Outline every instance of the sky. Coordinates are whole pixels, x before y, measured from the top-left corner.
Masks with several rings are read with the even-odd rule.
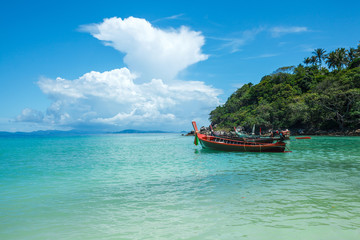
[[[262,77],[273,72],[280,67],[298,65],[317,48],[324,48],[328,52],[340,47],[356,47],[360,40],[360,1],[354,1],[206,1],[48,1],[14,1],[2,1],[0,8],[0,131],[75,130],[88,131],[119,131],[127,129],[174,131],[191,130],[191,121],[196,120],[200,126],[209,124],[209,113],[218,106],[225,103],[228,97],[238,88],[247,83],[258,84]]]

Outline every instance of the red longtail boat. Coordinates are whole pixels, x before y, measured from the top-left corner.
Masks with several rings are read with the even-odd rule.
[[[250,142],[246,142],[238,140],[202,134],[200,133],[198,129],[195,121],[192,122],[194,128],[195,134],[195,143],[197,146],[197,141],[198,139],[203,148],[207,148],[216,150],[227,151],[251,152],[284,152],[285,150],[286,143],[279,141],[275,143],[266,143]]]
[[[223,138],[227,138],[233,140],[241,141],[245,142],[249,142],[268,143],[272,143],[276,140],[280,140],[280,138],[268,137],[251,136],[249,135],[241,134],[237,132],[236,128],[234,128],[237,135],[238,136],[224,136],[216,135],[211,125],[210,126],[211,135],[216,137]]]

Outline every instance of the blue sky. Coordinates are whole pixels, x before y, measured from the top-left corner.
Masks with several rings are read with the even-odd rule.
[[[190,120],[198,120],[200,125],[208,124],[208,113],[218,105],[225,102],[231,93],[243,84],[250,82],[256,84],[266,75],[283,66],[297,65],[316,48],[323,48],[329,51],[339,47],[356,47],[360,39],[360,3],[356,1],[259,1],[253,2],[235,1],[77,1],[8,1],[1,4],[0,13],[1,36],[0,41],[0,131],[27,131],[53,129],[67,130],[72,129],[114,131],[130,128],[142,129],[191,130]]]

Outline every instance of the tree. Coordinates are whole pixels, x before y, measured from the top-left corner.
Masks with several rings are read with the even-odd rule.
[[[284,66],[286,67],[281,67],[276,70],[273,74],[281,73],[285,73],[292,74],[294,71],[295,67],[293,66]]]
[[[348,51],[347,49],[348,64],[348,68],[351,69],[360,66],[360,45],[359,43],[358,49],[352,48],[351,47]]]
[[[327,57],[326,62],[328,64],[328,68],[331,69],[333,68],[334,69],[336,68],[336,64],[337,60],[336,54],[333,50],[333,52],[330,52]]]
[[[351,63],[350,61],[348,68],[351,69],[355,68],[360,66],[360,57],[357,57],[359,58],[355,58]]]
[[[339,48],[326,55],[325,61],[329,68],[337,71],[329,71],[325,68],[317,69],[324,61],[325,50],[314,49],[314,55],[304,59],[305,67],[300,64],[296,67],[283,67],[268,75],[264,76],[258,84],[245,84],[229,97],[225,104],[218,107],[210,113],[210,119],[213,123],[217,123],[219,127],[230,129],[234,126],[239,125],[246,127],[251,127],[255,124],[264,128],[283,127],[295,129],[302,128],[311,131],[321,130],[340,131],[346,131],[360,128],[360,55],[360,44],[355,48]]]
[[[313,57],[306,57],[303,62],[304,62],[305,65],[309,65],[310,64],[314,66],[317,66],[317,60],[316,56],[311,56]]]
[[[310,57],[306,57],[303,62],[304,62],[305,65],[309,65],[311,62],[311,58]]]
[[[339,48],[334,51],[329,53],[328,57],[327,55],[326,63],[327,63],[329,68],[336,68],[337,70],[341,70],[345,64],[346,65],[348,62],[348,60],[345,48]]]
[[[343,66],[347,64],[348,62],[347,56],[345,48],[338,48],[338,50],[337,48],[335,52],[336,54],[336,61],[337,59],[336,64],[338,65],[336,65],[338,70],[340,70],[344,67]]]
[[[328,118],[327,120],[332,120],[337,123],[340,130],[343,131],[347,126],[347,122],[348,124],[351,120],[349,115],[352,111],[352,109],[356,103],[360,100],[360,89],[351,89],[344,92],[343,91],[339,91],[334,88],[332,90],[331,88],[325,93],[320,95],[318,99],[317,104],[322,107],[325,111]]]
[[[310,59],[310,62],[313,66],[317,66],[317,57],[316,56],[312,56]]]
[[[351,49],[347,50],[347,54],[349,62],[351,62],[356,58],[357,58],[359,54],[358,54],[356,49],[354,48],[349,48]]]
[[[322,62],[325,58],[326,56],[325,52],[326,54],[326,50],[325,50],[321,48],[318,48],[316,49],[312,52],[315,57],[317,63],[318,63],[321,69],[322,63]]]

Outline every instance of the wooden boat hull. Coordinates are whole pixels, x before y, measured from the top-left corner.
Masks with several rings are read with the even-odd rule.
[[[227,151],[250,152],[284,152],[286,144],[284,142],[268,143],[253,143],[237,141],[230,139],[219,138],[211,136],[201,134],[197,133],[197,136],[203,148],[206,148],[216,150]]]
[[[259,143],[272,143],[277,140],[280,140],[280,138],[266,137],[261,137],[263,138],[257,137],[238,137],[230,136],[232,137],[227,136],[213,135],[212,136],[220,138],[232,139],[231,140],[247,142],[252,143],[256,142]]]
[[[275,139],[271,137],[266,137],[262,138],[243,138],[245,142],[251,142],[266,143],[273,143]]]
[[[197,145],[197,138],[199,141],[203,148],[207,148],[216,150],[227,151],[250,152],[284,152],[286,144],[281,141],[274,143],[269,143],[247,142],[239,140],[224,138],[220,137],[201,134],[199,132],[195,121],[192,122],[195,132],[195,145]]]

